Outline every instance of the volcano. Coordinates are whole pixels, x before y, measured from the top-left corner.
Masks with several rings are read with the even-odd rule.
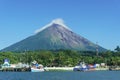
[[[70,29],[63,23],[63,20],[59,19],[55,19],[57,20],[54,20],[50,23],[42,28],[37,30],[36,31],[34,35],[30,36],[29,37],[14,44],[3,49],[2,51],[23,51],[28,50],[26,51],[42,50],[58,50],[60,49],[67,50],[65,49],[70,50],[91,51],[95,51],[96,49],[96,48],[100,50],[98,51],[103,51],[107,50],[102,47],[93,43],[87,39],[75,33]]]

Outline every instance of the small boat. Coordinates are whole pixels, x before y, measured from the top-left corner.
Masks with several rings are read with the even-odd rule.
[[[120,67],[118,66],[110,66],[109,69],[109,71],[120,71]]]
[[[44,66],[40,64],[37,66],[32,66],[31,68],[31,72],[44,72],[45,71],[43,67]]]
[[[84,62],[79,62],[79,64],[73,68],[73,71],[83,71],[83,72],[87,71],[91,71],[95,70],[95,65],[86,65],[86,63]]]
[[[45,70],[42,64],[39,64],[35,61],[33,61],[31,67],[31,72],[44,72]]]
[[[87,71],[88,69],[85,63],[86,62],[80,62],[78,65],[73,68],[73,71]]]

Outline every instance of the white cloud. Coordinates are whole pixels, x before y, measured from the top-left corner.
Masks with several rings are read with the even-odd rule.
[[[53,23],[60,24],[64,24],[64,23],[63,19],[59,18],[57,19],[55,19],[51,22]]]
[[[63,19],[59,18],[58,18],[56,19],[55,19],[50,23],[41,28],[36,30],[35,33],[36,34],[51,26],[53,24],[58,24],[70,30],[71,30],[71,29],[67,27],[64,23]]]

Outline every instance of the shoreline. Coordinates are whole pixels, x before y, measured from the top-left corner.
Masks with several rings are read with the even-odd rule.
[[[75,67],[45,67],[44,69],[47,71],[73,71],[73,68]],[[109,70],[109,67],[104,68],[100,67],[102,68],[97,68],[93,69],[93,71],[104,70]]]
[[[44,69],[47,71],[73,71],[73,68],[75,67],[45,67]]]
[[[47,71],[73,71],[74,67],[44,67],[44,70]],[[4,68],[2,69],[1,67],[0,71],[5,72],[9,71],[10,72],[30,72],[30,68]],[[108,67],[102,67],[89,69],[88,71],[116,71],[120,70],[120,67],[115,68],[111,68],[107,66]]]

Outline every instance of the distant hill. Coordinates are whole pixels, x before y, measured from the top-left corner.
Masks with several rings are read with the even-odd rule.
[[[91,51],[95,51],[97,46],[99,51],[103,51],[107,50],[105,49],[100,46],[95,44],[81,36],[75,33],[71,30],[64,24],[63,25],[62,21],[58,20],[56,20],[52,21],[52,22],[41,29],[37,31],[36,30],[36,34],[29,37],[8,47],[3,49],[2,51],[19,51],[32,50],[30,51],[35,50],[54,50],[63,49],[78,50]]]

